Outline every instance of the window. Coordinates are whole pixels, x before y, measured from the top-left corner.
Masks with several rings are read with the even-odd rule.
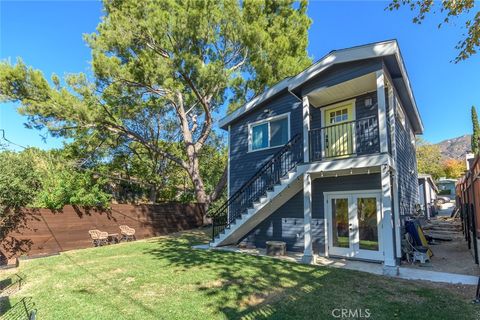
[[[339,109],[332,111],[329,112],[329,124],[333,124],[343,122],[348,120],[348,113],[349,109],[347,108],[342,108],[340,109]]]
[[[354,120],[355,116],[355,106],[356,100],[352,99],[350,100],[341,102],[329,105],[321,109],[322,126],[326,127]]]
[[[249,125],[249,151],[260,150],[284,145],[288,142],[289,138],[289,114],[279,116],[270,118],[266,120]]]
[[[396,111],[397,116],[403,127],[405,128],[406,124],[405,114],[404,113],[403,108],[400,103],[397,97],[395,97],[395,101]]]

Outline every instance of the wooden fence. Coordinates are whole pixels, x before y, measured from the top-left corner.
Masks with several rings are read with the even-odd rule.
[[[459,208],[461,215],[463,231],[468,247],[471,251],[476,263],[479,264],[480,236],[480,158],[478,155],[472,163],[470,169],[465,174],[456,184],[456,195],[457,207]]]
[[[87,230],[97,229],[111,233],[120,233],[118,226],[125,224],[136,229],[136,239],[142,239],[198,227],[203,224],[203,212],[201,206],[196,204],[165,203],[156,205],[144,205],[112,204],[110,209],[104,211],[66,206],[61,211],[55,212],[48,209],[28,210],[29,219],[25,227],[10,235],[0,246],[0,252],[10,261],[21,254],[30,256],[48,254],[53,254],[63,251],[82,248],[91,247],[92,243]],[[10,245],[12,239],[23,242],[21,248]]]

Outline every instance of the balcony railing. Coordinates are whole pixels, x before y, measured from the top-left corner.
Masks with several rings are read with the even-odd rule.
[[[360,119],[327,126],[317,129],[313,129],[309,131],[310,148],[309,149],[310,161],[319,161],[326,158],[349,157],[347,156],[378,153],[380,149],[378,123],[377,116],[372,116]]]

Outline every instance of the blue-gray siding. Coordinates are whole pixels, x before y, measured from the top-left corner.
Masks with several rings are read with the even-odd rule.
[[[290,130],[292,138],[295,134],[303,134],[302,103],[290,93],[286,92],[265,104],[263,108],[258,109],[244,117],[239,121],[231,125],[230,132],[230,193],[231,195],[237,190],[250,178],[257,172],[261,165],[274,154],[279,151],[280,147],[260,151],[248,152],[248,124],[274,116],[290,112],[290,121],[291,125]],[[268,113],[264,111],[268,109]]]
[[[300,252],[304,250],[303,190],[299,192],[247,234],[241,241],[244,244],[264,248],[266,241],[273,240],[287,242],[287,250]],[[341,191],[372,190],[381,189],[381,183],[380,174],[366,174],[364,175],[356,175],[324,178],[320,178],[313,180],[312,191],[312,239],[314,252],[318,254],[324,254],[325,250],[325,239],[324,218],[325,216],[323,192]]]
[[[405,128],[402,125],[397,116],[395,118],[395,130],[396,152],[397,154],[396,158],[398,178],[399,210],[400,216],[402,216],[413,213],[415,209],[415,204],[419,203],[418,184],[418,178],[416,156],[415,146],[412,144],[410,135],[411,127],[407,117]]]
[[[267,150],[252,152],[248,153],[248,124],[263,119],[273,116],[291,112],[291,137],[298,133],[303,136],[303,128],[302,103],[288,91],[284,91],[271,99],[264,102],[254,110],[246,114],[231,124],[230,133],[230,193],[231,195],[251,177],[255,174],[259,167],[280,148],[275,148]],[[318,76],[308,81],[294,92],[300,96],[303,96],[312,91],[319,88],[331,86],[382,69],[382,59],[370,59],[370,60],[347,63],[336,65]],[[320,127],[321,123],[320,113],[320,109],[311,108],[311,122],[312,128]],[[360,107],[356,117],[358,118],[377,111]],[[364,102],[359,100],[357,104],[361,104]],[[264,111],[268,109],[268,113]]]
[[[387,129],[388,149],[388,152],[391,156],[392,154],[392,139],[390,117],[390,107],[391,109],[390,103],[389,92],[388,88],[385,88],[386,109]]]
[[[297,133],[303,136],[302,104],[290,94],[284,93],[266,105],[265,108],[260,109],[250,114],[241,121],[232,125],[230,130],[230,194],[232,194],[246,182],[258,169],[266,160],[279,150],[279,148],[274,148],[266,150],[252,152],[248,152],[248,124],[270,117],[290,112],[291,132],[292,137]],[[360,96],[356,97],[356,119],[361,119],[378,114],[378,107],[365,107],[365,98],[372,98],[373,106],[376,106],[377,98],[376,92],[371,92]],[[321,108],[310,107],[310,112],[311,129],[317,129],[321,127]],[[358,145],[357,150],[359,154],[364,154],[378,152],[378,148],[369,148],[363,145]],[[374,143],[374,147],[378,147],[378,138]],[[266,108],[270,112],[263,112]]]
[[[355,118],[360,119],[376,115],[378,114],[378,107],[374,105],[377,103],[377,96],[376,92],[371,92],[355,97],[356,100],[355,105]],[[310,106],[310,129],[317,129],[322,127],[321,112],[321,108]],[[374,107],[365,107],[365,98],[372,98],[372,102]],[[347,99],[351,100],[352,98]]]

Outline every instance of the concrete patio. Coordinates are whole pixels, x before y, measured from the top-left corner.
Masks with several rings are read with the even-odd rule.
[[[420,280],[442,283],[471,285],[477,285],[478,281],[478,276],[428,270],[401,265],[398,269],[398,275],[392,277],[409,280]],[[327,257],[315,256],[314,265],[329,267],[360,271],[378,275],[384,275],[383,265],[379,263],[374,263],[370,262]],[[247,249],[234,246],[227,246],[215,248],[211,248],[207,245],[197,245],[192,248],[207,250],[220,250],[240,253],[261,256],[266,256],[265,249],[255,248],[257,249]],[[274,259],[281,259],[301,263],[303,254],[294,252],[289,252],[284,256],[270,257]]]

